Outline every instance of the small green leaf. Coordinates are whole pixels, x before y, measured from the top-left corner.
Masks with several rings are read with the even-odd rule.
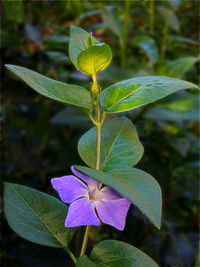
[[[165,7],[161,7],[161,5],[158,9],[161,15],[161,16],[166,22],[170,27],[172,29],[176,31],[177,32],[181,31],[180,30],[180,23],[175,13],[172,9]]]
[[[133,45],[137,46],[143,50],[148,57],[150,61],[154,64],[158,61],[158,49],[156,43],[154,39],[147,35],[143,35],[141,36],[137,36],[137,37],[133,39],[132,44],[133,42]]]
[[[182,57],[175,60],[167,62],[164,67],[164,75],[171,76],[169,77],[181,78],[199,59],[195,57]]]
[[[8,222],[11,228],[18,234],[24,238],[35,243],[48,246],[57,247],[67,247],[72,237],[75,232],[75,228],[66,228],[64,225],[65,218],[67,213],[67,206],[63,203],[57,199],[49,195],[25,186],[14,184],[9,183],[5,183],[4,200],[4,204],[5,214]]]
[[[56,114],[54,116],[51,120],[52,123],[54,124],[58,124],[74,126],[78,128],[84,128],[89,129],[90,128],[92,124],[89,118],[84,113],[80,111],[70,107],[66,107]]]
[[[197,86],[191,83],[185,81],[172,78],[165,77],[159,76],[149,76],[145,77],[141,77],[129,79],[115,84],[108,87],[101,93],[100,100],[102,106],[107,113],[112,113],[125,111],[133,109],[155,101],[163,98],[173,93],[182,89],[194,88],[198,88]]]
[[[91,34],[80,28],[75,26],[70,26],[70,34],[69,51],[69,55],[72,62],[76,67],[79,71],[78,59],[80,52],[81,52],[89,48],[90,47],[91,39],[93,44],[93,45],[99,43],[95,38],[91,36]]]
[[[115,267],[127,266],[133,267],[131,266],[138,267],[158,267],[157,263],[152,260],[149,256],[135,247],[123,242],[115,240],[106,240],[97,244],[93,249],[89,257],[85,256],[80,257],[77,262],[76,267],[102,267],[100,266]]]
[[[185,121],[183,120],[190,121],[198,121],[199,119],[199,109],[198,109],[191,111],[186,111],[172,110],[165,108],[164,108],[155,107],[151,109],[146,113],[145,113],[144,117],[148,119],[158,120],[165,121]]]
[[[114,168],[120,165],[127,166],[132,166],[136,164],[141,158],[143,154],[143,147],[139,140],[136,129],[130,120],[124,117],[119,118],[115,118],[105,122],[102,128],[101,147],[100,168],[104,170]],[[82,159],[86,164],[92,168],[95,168],[96,158],[96,127],[94,127],[87,132],[87,133],[83,135],[79,141],[78,146],[78,150],[80,155]]]
[[[95,45],[94,45],[85,50],[81,52],[80,53],[78,57],[78,65],[81,71],[82,72],[88,75],[92,75],[91,76],[105,69],[110,63],[112,59],[112,52],[110,48],[107,44],[100,43]]]
[[[7,64],[6,67],[16,75],[22,79],[22,80],[36,91],[41,94],[45,96],[54,100],[59,101],[74,107],[83,111],[87,113],[90,113],[92,109],[92,102],[90,94],[85,88],[75,85],[66,84],[49,78],[42,75],[29,69],[18,66],[12,65]]]
[[[123,31],[123,26],[121,22],[120,20],[119,22],[119,15],[118,17],[115,11],[117,10],[112,6],[106,6],[105,4],[104,8],[101,13],[102,15],[103,21],[105,26],[110,29],[118,36],[120,40],[122,39]]]
[[[157,228],[160,228],[161,218],[161,203],[162,205],[161,190],[159,185],[157,182],[152,176],[145,172],[135,168],[127,167],[122,167],[119,169],[113,169],[106,172],[99,171],[85,167],[79,166],[75,166],[78,170],[87,175],[102,183],[107,185],[111,187],[117,191],[128,199],[136,206],[141,210],[144,215],[146,215]]]
[[[43,38],[43,43],[49,45],[67,45],[67,44],[69,41],[69,37],[64,35],[50,35],[52,36],[47,36]]]

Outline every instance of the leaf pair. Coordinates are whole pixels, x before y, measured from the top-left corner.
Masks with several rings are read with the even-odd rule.
[[[54,247],[61,247],[67,250],[71,239],[77,228],[67,228],[63,226],[67,211],[67,206],[56,198],[25,186],[7,183],[5,183],[4,203],[5,207],[5,214],[9,224],[14,231],[24,238],[38,244]],[[78,259],[76,266],[96,267],[101,265],[112,266],[119,266],[122,264],[138,266],[148,266],[157,267],[157,265],[154,261],[141,251],[134,247],[123,242],[112,240],[106,240],[96,245],[92,251],[89,257],[83,256]]]
[[[181,80],[158,76],[151,76],[149,77],[140,77],[126,80],[110,86],[103,91],[100,96],[100,102],[104,112],[111,113],[123,112],[129,110],[151,103],[182,89],[195,88],[199,88],[191,83]],[[90,92],[82,87],[76,85],[66,84],[49,78],[25,68],[8,64],[6,67],[20,78],[37,92],[52,99],[66,104],[83,111],[88,114],[92,112],[92,102]]]

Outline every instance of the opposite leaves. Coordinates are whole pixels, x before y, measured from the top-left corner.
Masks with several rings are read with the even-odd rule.
[[[77,262],[76,267],[98,267],[102,266],[113,267],[129,266],[140,267],[158,267],[157,263],[153,261],[150,257],[135,247],[132,246],[123,242],[115,240],[107,240],[99,243],[95,246],[91,253],[89,257],[85,256],[80,257]]]
[[[8,222],[12,229],[18,234],[24,238],[35,243],[48,246],[57,247],[67,247],[75,231],[75,228],[66,228],[64,225],[65,218],[67,213],[67,206],[63,203],[57,199],[49,195],[30,188],[25,186],[8,183],[5,183],[4,199],[5,213]]]
[[[66,84],[49,78],[42,75],[29,69],[18,66],[10,65],[6,65],[7,68],[20,78],[27,84],[39,93],[47,97],[57,101],[62,102],[69,105],[81,110],[87,113],[90,113],[92,109],[92,103],[90,94],[85,88],[75,85]]]
[[[105,122],[102,128],[101,146],[100,169],[105,170],[115,168],[119,168],[119,166],[132,166],[136,164],[141,158],[143,154],[143,147],[139,140],[136,129],[130,120],[125,117],[121,117],[119,118],[115,118]],[[86,164],[92,168],[95,168],[96,158],[96,127],[94,127],[87,132],[87,133],[83,135],[79,141],[78,146],[78,150],[80,155],[82,159]]]
[[[107,113],[112,113],[125,111],[133,109],[155,101],[165,97],[179,90],[183,89],[194,88],[198,88],[197,86],[191,83],[181,80],[159,76],[151,76],[147,77],[141,77],[129,79],[115,84],[107,88],[101,93],[100,100],[102,106]]]

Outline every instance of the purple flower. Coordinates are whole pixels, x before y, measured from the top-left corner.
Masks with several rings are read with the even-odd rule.
[[[81,173],[72,167],[72,171],[76,176],[71,175],[67,176],[63,176],[58,178],[53,178],[51,181],[53,188],[58,192],[60,197],[62,201],[66,203],[70,203],[66,220],[65,221],[65,227],[73,227],[85,225],[94,225],[98,226],[102,222],[111,225],[120,230],[124,229],[126,217],[131,202],[125,198],[108,186],[102,187],[102,184],[95,180]]]

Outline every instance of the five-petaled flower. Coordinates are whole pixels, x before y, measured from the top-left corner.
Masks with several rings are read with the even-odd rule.
[[[125,198],[108,186],[102,187],[102,184],[86,175],[83,174],[72,167],[72,171],[76,176],[72,175],[55,178],[51,180],[52,185],[57,192],[58,192],[61,199],[64,203],[70,203],[67,216],[65,222],[65,227],[73,227],[85,225],[94,225],[98,226],[102,222],[111,225],[120,230],[124,229],[126,217],[131,202]]]

